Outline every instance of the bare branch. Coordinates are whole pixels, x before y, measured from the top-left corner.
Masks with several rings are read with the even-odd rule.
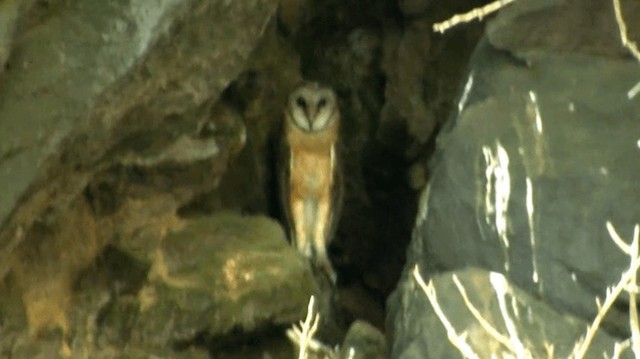
[[[486,332],[499,342],[509,349],[511,352],[515,352],[515,348],[511,344],[508,338],[503,335],[496,329],[484,318],[476,307],[471,302],[468,297],[466,290],[459,280],[456,275],[453,275],[453,280],[459,291],[467,307],[478,321]]]
[[[587,351],[593,338],[598,330],[603,319],[610,308],[623,290],[631,291],[631,287],[635,287],[637,272],[640,267],[640,258],[637,253],[638,245],[638,233],[640,230],[634,228],[634,239],[630,247],[622,241],[615,230],[612,225],[608,222],[607,228],[608,228],[613,241],[622,248],[627,247],[637,250],[635,254],[629,249],[630,263],[629,268],[623,273],[619,282],[612,288],[607,288],[604,302],[600,305],[596,317],[588,328],[584,338],[578,341],[575,346],[571,356],[573,358],[583,358]],[[633,326],[636,325],[636,339],[640,342],[640,330],[637,329],[637,313],[630,313],[630,324],[634,332]],[[640,351],[640,343],[638,343],[636,348]],[[632,323],[634,314],[636,323]],[[616,242],[618,238],[623,245]],[[635,303],[635,294],[633,294],[633,300]],[[635,353],[635,343],[632,347]]]
[[[618,26],[621,39],[623,46],[627,48],[636,59],[636,60],[640,62],[640,51],[637,46],[634,42],[628,39],[626,24],[622,15],[622,11],[620,5],[619,0],[613,0],[614,7],[616,19]]]
[[[505,301],[506,295],[508,291],[508,284],[504,275],[494,272],[490,272],[490,281],[496,293],[496,297],[498,300],[499,308],[509,335],[509,340],[513,347],[513,352],[517,358],[532,358],[531,353],[525,347],[525,346],[520,339],[517,331],[516,326],[508,312]]]
[[[457,14],[445,21],[433,25],[433,30],[436,32],[443,33],[452,27],[462,23],[467,23],[475,19],[482,20],[482,18],[517,0],[497,0],[482,7],[475,8],[468,12],[463,14]]]
[[[633,255],[631,246],[627,245],[621,238],[609,220],[606,223],[606,227],[611,238],[614,242],[625,254],[629,255]]]
[[[309,349],[314,352],[323,352],[330,358],[336,357],[335,351],[329,347],[323,344],[319,341],[313,338],[318,328],[320,317],[320,313],[314,314],[314,303],[315,299],[312,295],[309,300],[307,315],[304,321],[300,321],[299,325],[293,325],[292,328],[287,330],[286,333],[290,340],[294,342],[299,348],[298,359],[304,359],[308,358],[308,353]]]
[[[413,275],[427,297],[436,314],[446,330],[449,341],[456,347],[465,358],[472,358],[476,359],[480,357],[473,351],[470,345],[466,341],[466,334],[464,333],[459,335],[442,310],[438,302],[435,289],[435,288],[431,279],[428,284],[425,283],[419,271],[418,265],[414,265]]]
[[[639,82],[627,92],[628,99],[632,99],[633,98],[639,93],[640,93],[640,82]]]
[[[629,348],[630,344],[630,340],[628,339],[622,342],[616,342],[614,345],[614,352],[611,358],[612,359],[619,359],[619,358],[623,351]]]
[[[634,274],[631,278],[626,289],[629,294],[629,303],[630,327],[632,334],[631,340],[632,344],[632,349],[636,358],[640,358],[640,328],[637,309],[636,296],[638,292],[637,277],[637,271],[634,271]],[[638,260],[640,259],[640,254],[639,249],[640,243],[640,227],[637,223],[634,228],[634,233],[631,247],[633,259]]]

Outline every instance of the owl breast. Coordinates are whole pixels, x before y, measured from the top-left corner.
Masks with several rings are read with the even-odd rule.
[[[331,186],[332,168],[331,170],[330,156],[311,152],[299,152],[292,156],[291,172],[291,191],[296,193],[299,197],[317,197],[327,195]]]

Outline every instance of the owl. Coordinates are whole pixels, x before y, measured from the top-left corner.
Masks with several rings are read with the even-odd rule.
[[[332,89],[313,82],[305,82],[290,94],[284,112],[284,120],[280,164],[280,195],[292,243],[297,247],[298,251],[311,260],[314,265],[326,273],[334,284],[338,277],[328,257],[327,248],[334,236],[341,209],[343,188],[341,167],[338,156],[338,145],[340,114],[335,93]]]

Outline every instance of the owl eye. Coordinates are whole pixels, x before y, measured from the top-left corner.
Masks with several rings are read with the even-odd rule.
[[[322,108],[327,105],[327,100],[325,98],[321,98],[318,103],[318,108]]]
[[[296,104],[300,107],[304,109],[306,109],[307,105],[306,101],[301,97],[297,97],[296,100]]]

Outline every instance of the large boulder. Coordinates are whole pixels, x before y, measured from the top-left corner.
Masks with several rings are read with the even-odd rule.
[[[261,216],[245,216],[230,212],[218,212],[212,215],[183,220],[173,219],[170,227],[159,233],[153,229],[131,241],[108,246],[94,263],[81,271],[71,290],[48,292],[50,299],[37,301],[7,287],[1,287],[6,295],[0,297],[0,314],[1,352],[22,357],[49,357],[55,353],[64,357],[146,357],[151,356],[197,358],[207,357],[207,351],[225,351],[242,356],[238,349],[244,341],[261,342],[260,350],[278,357],[289,354],[293,348],[284,336],[284,327],[304,317],[310,295],[318,295],[319,286],[313,277],[309,264],[287,241],[282,227],[274,220]],[[35,331],[29,329],[47,320],[58,322]],[[31,313],[37,309],[41,318],[32,319]],[[60,281],[59,276],[48,276],[54,284]],[[62,296],[71,306],[63,307]],[[44,282],[41,291],[52,287]],[[10,278],[23,279],[13,274]]]
[[[397,315],[403,320],[396,322],[395,331],[398,340],[393,344],[392,358],[462,358],[463,342],[480,358],[516,356],[518,346],[529,352],[532,358],[569,358],[577,343],[586,333],[585,323],[577,318],[554,310],[549,305],[511,284],[500,274],[476,268],[467,269],[439,274],[431,278],[433,299],[429,299],[418,283],[414,282],[415,290],[403,290],[400,295],[401,301]],[[617,339],[598,331],[589,344],[586,358],[600,358],[604,352],[612,355]],[[633,358],[632,352],[628,351],[620,357]],[[452,337],[450,328],[459,336],[457,340]]]
[[[113,347],[114,337],[102,334],[116,327],[120,336],[131,323],[112,319],[117,312],[131,321],[140,306],[137,294],[148,282],[147,275],[168,231],[181,221],[175,214],[198,195],[217,189],[230,163],[247,144],[246,114],[223,92],[244,70],[274,18],[277,2],[179,1],[134,2],[66,1],[11,1],[0,1],[0,185],[0,272],[3,308],[0,312],[2,355],[38,357],[56,352],[63,356],[83,355],[107,347],[111,356],[128,355]],[[142,338],[131,352],[176,356],[169,340],[161,346]],[[272,236],[279,246],[286,248],[284,237]],[[95,329],[105,324],[104,332]]]
[[[189,220],[169,232],[153,255],[153,261],[149,273],[149,281],[138,293],[133,304],[131,296],[124,295],[116,299],[112,309],[104,317],[105,322],[111,324],[99,329],[102,335],[111,336],[112,342],[123,339],[123,344],[163,346],[169,343],[195,343],[199,338],[221,341],[237,332],[251,332],[269,327],[285,325],[304,317],[309,298],[317,289],[308,263],[288,244],[283,230],[275,221],[260,216],[246,217],[229,212],[220,212],[211,216]]]
[[[260,38],[275,9],[275,3],[269,0],[246,3],[218,1],[182,1],[166,0],[150,3],[124,1],[113,3],[86,0],[77,2],[54,2],[43,10],[39,2],[22,11],[17,24],[20,34],[13,37],[2,35],[0,49],[9,46],[8,39],[13,40],[0,87],[0,181],[3,190],[0,212],[0,277],[7,273],[10,256],[16,246],[28,235],[33,223],[40,218],[45,222],[54,222],[62,218],[67,207],[85,187],[96,172],[122,160],[133,153],[134,157],[160,137],[164,146],[183,145],[189,141],[181,136],[198,136],[198,124],[204,122],[203,115],[224,89],[243,69],[244,63]],[[217,153],[211,144],[191,145],[190,157],[178,156],[169,160],[191,162],[211,158]],[[13,10],[10,3],[1,7],[2,17],[10,18]]]
[[[477,48],[471,62],[467,78],[462,85],[458,110],[439,137],[432,166],[433,174],[429,186],[424,190],[403,277],[395,293],[388,301],[388,324],[396,334],[393,355],[401,354],[411,342],[402,335],[402,318],[420,316],[422,309],[406,310],[402,297],[418,290],[409,274],[415,264],[419,264],[427,276],[472,266],[503,273],[511,283],[538,297],[557,311],[590,321],[597,312],[596,297],[603,298],[607,287],[616,283],[629,264],[627,256],[611,241],[606,225],[609,220],[625,240],[630,241],[640,210],[639,162],[640,102],[628,97],[628,92],[640,79],[640,66],[621,47],[612,5],[599,2],[571,2],[530,1],[517,3],[505,9],[487,26],[488,34]],[[612,320],[605,326],[612,334],[627,335],[628,321],[614,311]],[[637,23],[637,12],[626,11],[628,23]],[[556,29],[541,36],[532,29]],[[603,12],[593,12],[590,3]],[[429,333],[422,334],[429,342]]]

